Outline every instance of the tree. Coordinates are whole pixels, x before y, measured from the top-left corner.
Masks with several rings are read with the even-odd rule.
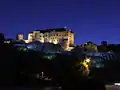
[[[97,45],[95,44],[87,44],[86,47],[88,52],[97,52]]]
[[[89,40],[86,44],[82,44],[81,47],[82,49],[83,47],[84,52],[97,52],[98,50],[97,49],[97,45],[90,41]]]
[[[101,41],[101,45],[99,46],[98,47],[98,51],[101,52],[108,52],[110,48],[108,47],[107,42],[108,41]]]
[[[88,67],[88,63],[87,63],[83,60],[80,58],[78,59],[76,56],[76,54],[71,54],[73,55],[68,56],[70,55],[60,55],[56,58],[55,69],[54,67],[55,72],[54,70],[55,75],[54,73],[57,82],[59,85],[60,83],[63,89],[64,90],[65,88],[65,90],[69,88],[69,89],[73,88],[77,88],[78,90],[78,87],[84,89],[81,87],[85,87],[83,86],[87,84],[85,84],[88,79],[88,71],[89,73]]]
[[[101,41],[101,45],[107,46],[107,41]]]
[[[72,51],[80,53],[81,52],[83,52],[83,50],[81,46],[78,45],[73,48],[75,49],[72,49]]]
[[[89,75],[89,64],[91,62],[87,60],[90,58],[87,58],[82,61],[76,62],[75,66],[77,70],[77,72],[81,73],[79,74],[82,75],[82,77],[85,77]]]
[[[0,43],[4,43],[5,38],[3,33],[0,33]]]
[[[93,42],[92,41],[88,41],[87,44],[90,45],[88,44],[93,44]]]
[[[83,54],[78,55],[82,58],[78,58],[75,53],[73,53],[70,55],[64,54],[58,55],[56,59],[54,61],[54,69],[53,67],[54,72],[53,70],[54,76],[54,80],[55,78],[58,83],[71,82],[74,80],[84,80],[84,78],[87,78],[88,70],[84,65],[86,64],[84,62],[84,64],[80,62],[83,62],[84,59],[81,57],[85,57],[81,55]]]

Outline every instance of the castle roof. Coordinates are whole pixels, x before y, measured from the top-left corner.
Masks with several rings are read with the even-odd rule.
[[[52,32],[53,31],[58,32],[69,31],[69,29],[63,28],[51,28],[53,29],[49,29],[37,30],[34,31],[40,31],[41,33]],[[72,31],[69,32],[74,33]]]

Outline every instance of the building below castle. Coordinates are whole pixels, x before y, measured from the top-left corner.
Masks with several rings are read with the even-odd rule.
[[[51,29],[47,29],[41,30],[36,30],[32,32],[28,33],[28,39],[27,40],[23,40],[27,43],[38,41],[42,43],[48,42],[51,43],[56,44],[60,44],[64,49],[65,50],[71,49],[69,48],[74,45],[74,34],[70,29],[64,28],[55,28]],[[19,40],[22,40],[23,39],[23,35],[22,34],[18,34],[17,36]]]

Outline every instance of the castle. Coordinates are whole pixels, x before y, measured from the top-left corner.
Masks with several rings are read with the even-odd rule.
[[[70,29],[64,28],[54,28],[52,29],[48,29],[40,30],[36,30],[32,32],[28,33],[28,39],[23,41],[27,42],[25,43],[35,42],[33,41],[38,41],[42,43],[49,42],[49,43],[60,44],[64,47],[67,48],[74,45],[74,34]],[[18,34],[17,37],[18,40],[23,40],[23,36],[22,34]]]

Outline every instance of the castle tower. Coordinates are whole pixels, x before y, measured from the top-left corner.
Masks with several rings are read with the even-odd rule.
[[[60,42],[60,45],[64,48],[62,49],[67,50],[69,47],[68,39],[62,39]]]
[[[33,38],[33,32],[30,32],[28,35],[28,41],[31,42],[32,42]]]
[[[23,40],[24,38],[23,34],[17,34],[16,39],[17,40]]]

